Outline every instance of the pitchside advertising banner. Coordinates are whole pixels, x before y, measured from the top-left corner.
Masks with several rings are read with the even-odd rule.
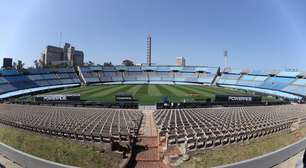
[[[126,93],[119,93],[115,95],[116,102],[117,101],[133,101],[134,99],[132,94]]]
[[[243,96],[237,95],[239,96],[235,95],[216,95],[215,100],[217,102],[261,102],[261,96]]]
[[[39,95],[35,96],[35,101],[80,101],[80,94],[52,94],[48,95]]]

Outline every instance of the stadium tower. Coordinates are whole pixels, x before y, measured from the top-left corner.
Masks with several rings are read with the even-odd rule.
[[[151,35],[152,34],[148,33],[147,42],[147,65],[150,66],[151,66]]]

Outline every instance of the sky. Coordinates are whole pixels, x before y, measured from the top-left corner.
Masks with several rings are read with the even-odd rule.
[[[91,61],[101,64],[110,61],[114,64],[120,64],[122,60],[127,58],[132,60],[136,63],[144,63],[146,59],[146,37],[149,31],[152,37],[152,61],[158,64],[165,65],[175,64],[175,57],[184,56],[188,65],[224,66],[223,50],[228,50],[229,60],[229,65],[233,68],[266,69],[279,69],[296,68],[306,71],[306,0],[172,0],[68,0],[0,0],[0,58],[7,57],[12,57],[15,61],[19,59],[25,62],[26,66],[33,66],[33,61],[39,57],[44,48],[48,45],[60,46],[60,31],[62,35],[62,44],[68,42],[85,52],[85,61]]]

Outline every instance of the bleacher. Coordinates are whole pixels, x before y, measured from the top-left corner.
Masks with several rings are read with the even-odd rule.
[[[276,90],[281,90],[287,86],[292,82],[296,80],[296,78],[279,77],[270,77],[268,78],[264,81],[262,85],[261,85],[258,87],[264,88]]]
[[[173,109],[163,109],[154,111],[154,116],[161,139],[166,139],[166,141],[169,146],[179,144],[185,147],[187,151],[192,150],[203,149],[220,146],[228,144],[236,143],[265,136],[285,130],[289,129],[292,124],[296,122],[305,123],[306,119],[306,105],[301,105],[297,106],[291,105],[283,105],[279,106],[265,106],[243,107],[221,108]]]
[[[224,73],[226,74],[223,74],[218,82],[224,84],[236,85],[237,84],[240,77],[240,74],[230,74]]]
[[[306,79],[302,78],[298,79],[297,79],[289,85],[283,89],[283,90],[288,92],[297,94],[302,95],[306,95]]]
[[[37,90],[46,89],[50,86],[57,88],[61,86],[65,87],[78,85],[81,83],[80,79],[87,84],[99,83],[112,84],[189,84],[212,85],[216,83],[217,85],[227,87],[234,87],[242,89],[247,89],[283,97],[292,98],[299,98],[302,96],[306,96],[306,74],[295,70],[289,70],[279,71],[275,70],[271,71],[232,69],[227,69],[219,76],[220,67],[192,66],[181,67],[175,66],[130,66],[132,67],[122,66],[107,67],[97,66],[79,67],[80,74],[78,76],[73,68],[34,69],[27,69],[26,72],[19,72],[16,70],[0,70],[0,94],[0,98],[4,98],[8,96],[1,96],[3,94],[10,93],[9,96],[14,95],[13,91],[19,94],[28,93],[28,89],[32,89]]]
[[[52,86],[52,88],[58,88],[61,86],[67,87],[71,85],[75,86],[80,84],[79,78],[75,72],[72,68],[67,68],[63,69],[27,69],[26,72],[21,73],[16,70],[0,70],[0,98],[4,98],[34,91],[39,91],[44,89],[48,89],[48,87]]]
[[[279,96],[289,98],[298,98],[298,96],[306,96],[306,81],[305,76],[301,72],[294,70],[295,71],[290,70],[278,71],[279,70],[268,71],[252,70],[254,71],[245,72],[235,69],[237,70],[228,70],[224,71],[217,83],[220,86],[236,88],[241,89],[247,89],[261,92],[269,94],[270,93]]]
[[[257,87],[261,85],[268,77],[269,76],[260,76],[245,74],[247,75],[242,75],[242,76],[238,82],[237,81],[237,85],[248,86]]]
[[[144,66],[133,66],[129,67],[123,66],[105,67],[97,66],[95,67],[81,67],[80,69],[83,76],[87,84],[96,83],[112,83],[114,82],[127,83],[185,83],[204,84],[211,85],[215,78],[219,70],[219,67],[190,66],[185,67],[171,66],[150,66],[152,67]]]
[[[42,133],[70,138],[93,141],[113,142],[114,141],[128,141],[131,136],[136,136],[140,127],[143,114],[139,110],[119,109],[88,108],[58,107],[38,106],[1,104],[0,109],[0,123]]]

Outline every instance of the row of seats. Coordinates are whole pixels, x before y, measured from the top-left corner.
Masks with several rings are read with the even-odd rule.
[[[88,108],[60,107],[37,106],[25,105],[20,105],[0,104],[0,122],[9,125],[43,133],[73,138],[77,139],[108,142],[115,141],[128,141],[130,137],[137,136],[143,115],[140,110],[118,109]]]
[[[284,77],[284,76],[255,75],[251,74],[228,74],[224,73],[217,82],[220,85],[231,85],[238,86],[253,87],[266,89],[275,90],[306,96],[306,79],[289,76]],[[285,75],[285,74],[289,75],[291,74],[285,73],[280,73],[281,75]]]
[[[291,77],[295,78],[299,76],[304,76],[305,73],[297,70],[297,69],[278,70],[255,70],[243,69],[239,69],[233,68],[235,69],[230,68],[226,68],[224,71],[225,73],[234,74],[245,74],[256,75],[265,76],[272,75],[280,77]]]
[[[212,72],[214,73],[218,71],[219,67],[215,67],[199,66],[170,66],[172,65],[166,66],[153,66],[155,65],[149,66],[127,66],[119,65],[117,66],[110,66],[112,67],[104,66],[92,66],[80,67],[80,70],[83,72],[101,71],[105,72],[109,71],[110,72],[118,71],[135,72],[153,71],[162,72],[169,72],[173,71],[184,72],[189,72],[193,73],[198,72]]]
[[[0,94],[2,94],[19,90],[34,88],[49,86],[61,85],[74,84],[79,84],[80,82],[78,75],[73,71],[69,71],[65,72],[58,71],[60,72],[40,73],[33,73],[25,75],[21,74],[9,75],[0,77]]]
[[[94,71],[90,72],[82,72],[84,79],[85,77],[86,83],[115,82],[119,82],[140,81],[157,81],[184,82],[201,83],[212,84],[214,77],[215,79],[215,74],[211,74],[202,72],[201,73],[197,72],[191,73],[193,72],[170,72],[172,71],[166,72],[144,72],[138,71],[140,72],[131,71],[127,72],[111,71]]]
[[[219,108],[187,109],[163,109],[155,111],[154,115],[160,136],[166,138],[169,145],[178,144],[186,145],[186,150],[193,150],[206,148],[243,141],[260,137],[284,130],[290,128],[293,123],[298,122],[302,123],[306,121],[306,105],[282,105],[280,106],[265,106],[243,107]]]

